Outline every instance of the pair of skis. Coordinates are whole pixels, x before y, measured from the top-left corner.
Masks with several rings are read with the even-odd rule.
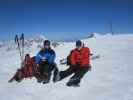
[[[20,38],[18,35],[15,35],[15,42],[19,51],[19,54],[20,54],[20,59],[21,59],[21,65],[24,59],[24,33],[21,34]],[[22,65],[21,66],[22,66]]]

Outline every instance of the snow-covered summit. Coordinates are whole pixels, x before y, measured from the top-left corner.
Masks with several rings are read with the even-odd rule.
[[[88,72],[81,82],[81,86],[77,88],[71,88],[66,86],[65,84],[68,80],[68,78],[61,81],[57,83],[50,82],[49,84],[45,85],[37,83],[35,79],[34,78],[30,79],[26,79],[19,83],[13,82],[15,83],[8,83],[8,81],[15,72],[18,67],[19,69],[20,61],[18,51],[16,50],[15,49],[9,52],[4,51],[4,49],[1,49],[0,56],[0,62],[1,66],[0,75],[0,92],[1,100],[8,100],[11,96],[10,100],[42,100],[46,99],[51,100],[89,100],[87,99],[94,100],[133,100],[133,95],[132,97],[133,91],[133,77],[132,72],[133,74],[133,67],[132,69],[133,63],[133,44],[132,46],[133,39],[133,35],[118,35],[110,36],[107,35],[103,36],[99,36],[95,38],[90,38],[81,40],[86,44],[84,45],[90,48],[92,53],[95,54],[100,54],[100,59],[93,60],[91,61],[92,67],[92,71]],[[60,45],[54,49],[56,53],[56,62],[59,69],[59,70],[63,70],[67,68],[67,66],[59,64],[59,60],[66,57],[69,53],[71,49],[75,48],[75,43],[73,42],[65,42]],[[37,45],[32,45],[30,49],[30,51],[34,56],[39,49],[37,49]],[[27,48],[26,51],[24,52],[27,52]]]

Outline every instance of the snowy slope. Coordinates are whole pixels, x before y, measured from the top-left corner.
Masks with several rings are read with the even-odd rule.
[[[65,84],[68,80],[68,78],[60,82],[55,83],[57,84],[52,83],[52,82],[46,85],[41,84],[37,83],[35,79],[28,79],[24,80],[20,83],[15,82],[11,83],[8,83],[8,81],[15,72],[16,70],[19,66],[20,60],[19,56],[18,51],[14,49],[14,50],[7,52],[4,49],[6,48],[0,48],[0,63],[1,67],[0,72],[0,100],[54,100],[133,100],[133,66],[133,44],[132,46],[133,39],[133,35],[118,35],[114,36],[108,35],[104,35],[106,36],[97,36],[93,38],[83,40],[86,46],[90,47],[92,52],[95,54],[99,54],[101,55],[100,59],[93,60],[91,61],[92,65],[92,71],[87,73],[85,77],[83,79],[81,83],[81,87],[75,88],[66,87]],[[60,70],[63,70],[67,68],[66,66],[62,65],[59,64],[59,60],[67,56],[67,55],[72,48],[74,48],[74,43],[69,42],[71,43],[62,43],[56,48],[54,48],[57,54],[57,57],[56,61]],[[32,50],[26,50],[26,52],[32,54],[30,55],[35,55],[39,49],[38,49],[36,44],[34,44],[30,49]]]

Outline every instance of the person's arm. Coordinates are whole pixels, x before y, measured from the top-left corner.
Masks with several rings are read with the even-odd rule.
[[[48,60],[48,61],[50,64],[54,63],[56,56],[55,52],[53,51],[52,50],[51,55]]]
[[[75,53],[74,50],[71,54],[70,61],[71,61],[71,65],[76,65]]]
[[[88,48],[88,52],[87,50],[89,56],[93,56],[93,54],[90,50],[90,48]]]
[[[40,51],[35,57],[35,63],[38,64],[39,64],[41,58]]]

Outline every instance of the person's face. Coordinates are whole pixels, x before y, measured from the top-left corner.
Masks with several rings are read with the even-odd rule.
[[[49,44],[45,44],[44,47],[44,48],[49,49],[50,47],[50,45]]]
[[[76,46],[76,47],[79,51],[82,47],[83,46]]]

